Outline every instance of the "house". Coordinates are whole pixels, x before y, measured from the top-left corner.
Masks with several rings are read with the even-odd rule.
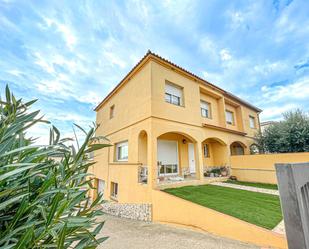
[[[151,203],[151,190],[155,189],[168,182],[189,180],[197,184],[203,182],[205,170],[214,167],[230,165],[230,155],[249,154],[254,135],[260,129],[259,118],[260,109],[169,61],[149,51],[95,109],[96,113],[96,121],[99,126],[96,135],[104,136],[110,140],[111,147],[102,149],[94,154],[97,162],[93,168],[98,192],[104,192],[104,198],[122,203]]]
[[[260,125],[261,132],[263,133],[265,130],[266,129],[273,124],[277,123],[275,122],[277,121],[264,121],[266,122],[261,122]]]

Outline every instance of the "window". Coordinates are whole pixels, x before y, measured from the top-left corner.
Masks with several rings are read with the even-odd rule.
[[[226,110],[226,123],[232,125],[234,124],[234,117],[233,112]]]
[[[183,92],[182,88],[179,87],[172,84],[166,83],[165,88],[165,101],[172,104],[180,106],[183,105]]]
[[[118,193],[118,183],[112,182],[111,183],[111,197],[112,197],[117,199]]]
[[[211,118],[210,105],[210,103],[206,102],[201,100],[200,104],[201,106],[201,113],[202,117]]]
[[[255,117],[251,116],[249,116],[250,129],[251,128],[255,128]]]
[[[110,118],[111,120],[114,116],[114,111],[115,107],[113,104],[110,108]]]
[[[204,144],[203,148],[204,156],[205,158],[210,157],[209,152],[209,148],[208,144]]]
[[[126,141],[127,142],[123,142],[116,144],[116,160],[119,161],[128,161],[128,142]]]

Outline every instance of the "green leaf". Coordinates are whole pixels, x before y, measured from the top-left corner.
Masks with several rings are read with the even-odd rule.
[[[33,233],[34,228],[32,226],[31,228],[27,230],[27,231],[21,238],[18,242],[18,243],[15,248],[18,249],[24,249],[29,248],[29,242],[31,241]]]
[[[58,192],[53,199],[51,209],[50,209],[46,224],[47,226],[50,225],[55,213],[56,213],[57,207],[59,203],[63,196],[63,194],[59,192]]]
[[[58,241],[57,246],[58,249],[63,249],[64,247],[65,238],[67,226],[67,223],[65,223],[65,224],[61,230]]]

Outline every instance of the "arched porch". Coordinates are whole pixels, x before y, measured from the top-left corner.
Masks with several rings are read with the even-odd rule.
[[[222,140],[219,138],[213,137],[205,139],[202,143],[203,159],[203,164],[204,172],[208,171],[210,169],[208,168],[222,167],[226,167],[228,164],[229,160],[228,155],[229,155],[228,151],[228,147],[226,143]]]
[[[157,137],[157,176],[158,182],[175,181],[182,181],[186,179],[196,179],[198,174],[198,160],[197,143],[195,139],[188,135],[178,132],[167,132]]]
[[[232,156],[235,155],[243,155],[245,154],[245,150],[247,147],[245,144],[239,141],[234,141],[236,142],[231,143],[230,148],[230,153]]]

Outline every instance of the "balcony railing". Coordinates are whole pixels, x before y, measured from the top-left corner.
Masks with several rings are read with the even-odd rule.
[[[139,166],[138,169],[138,182],[143,184],[147,184],[148,180],[148,167],[146,166]]]

